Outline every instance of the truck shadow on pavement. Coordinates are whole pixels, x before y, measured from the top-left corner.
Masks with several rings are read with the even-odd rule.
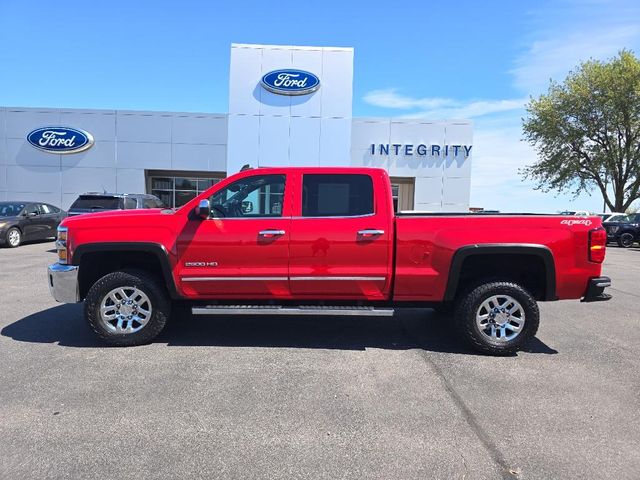
[[[154,343],[170,346],[254,347],[328,349],[363,350],[370,348],[392,349],[396,350],[421,349],[428,351],[477,355],[457,335],[449,315],[440,314],[428,309],[415,309],[396,314],[393,318],[367,317],[290,317],[278,316],[196,317],[187,312],[182,312],[174,317]],[[51,343],[67,347],[92,348],[104,347],[103,343],[97,338],[83,319],[82,306],[75,304],[65,304],[29,315],[3,328],[0,334],[20,342]],[[554,354],[558,352],[535,337],[523,351],[531,353]]]

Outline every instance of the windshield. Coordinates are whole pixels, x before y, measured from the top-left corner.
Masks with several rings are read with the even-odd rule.
[[[85,210],[113,210],[122,208],[121,205],[121,198],[110,196],[87,195],[85,196],[81,196],[71,205],[70,210],[74,210],[78,209]]]
[[[0,217],[6,217],[17,216],[22,210],[25,206],[25,203],[0,203]]]

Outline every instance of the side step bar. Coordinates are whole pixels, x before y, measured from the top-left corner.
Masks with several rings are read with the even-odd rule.
[[[358,307],[326,306],[278,306],[246,305],[226,305],[222,306],[214,305],[191,308],[194,315],[303,315],[326,316],[378,316],[389,317],[394,315],[394,309],[390,308]]]

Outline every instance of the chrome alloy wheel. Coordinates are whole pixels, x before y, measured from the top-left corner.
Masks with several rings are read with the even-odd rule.
[[[136,287],[126,286],[113,289],[103,298],[100,308],[100,317],[102,325],[109,331],[121,334],[128,334],[137,332],[143,328],[152,316],[152,305],[147,295]]]
[[[17,229],[13,229],[9,231],[7,238],[8,241],[11,246],[14,247],[18,246],[20,242],[20,233]]]
[[[479,331],[489,339],[492,343],[504,343],[512,340],[522,332],[525,322],[525,313],[521,304],[511,296],[505,295],[494,295],[485,300],[478,309],[476,315],[476,323]]]

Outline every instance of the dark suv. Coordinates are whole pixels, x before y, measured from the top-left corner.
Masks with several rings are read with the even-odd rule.
[[[164,208],[164,205],[158,197],[148,194],[124,194],[102,193],[86,193],[79,196],[73,203],[69,209],[68,215],[73,216],[82,214],[113,210],[147,209],[150,208]]]
[[[620,247],[629,248],[636,242],[640,242],[640,213],[630,214],[620,221],[610,222],[604,222],[603,225],[607,232],[607,242],[616,242]]]

